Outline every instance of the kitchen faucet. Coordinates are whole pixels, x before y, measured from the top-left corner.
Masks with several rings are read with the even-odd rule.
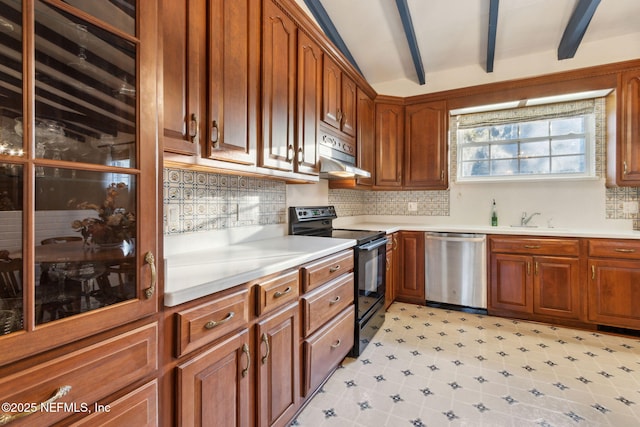
[[[527,226],[527,225],[535,215],[540,215],[540,213],[539,212],[535,212],[528,216],[527,215],[526,211],[523,211],[521,219],[521,226]]]

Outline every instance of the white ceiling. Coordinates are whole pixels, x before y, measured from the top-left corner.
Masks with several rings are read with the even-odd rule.
[[[578,0],[501,0],[499,5],[494,72],[487,75],[485,68],[486,64],[489,0],[407,0],[426,74],[426,84],[420,87],[395,0],[320,0],[368,82],[376,89],[397,87],[401,95],[408,95],[407,91],[419,93],[493,81],[557,71],[640,57],[640,0],[601,0],[574,59],[557,61],[557,49],[564,31]],[[296,0],[309,13],[302,0]]]

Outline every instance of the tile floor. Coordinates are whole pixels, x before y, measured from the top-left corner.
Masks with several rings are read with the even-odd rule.
[[[358,359],[347,358],[291,425],[305,427],[334,426],[415,426],[601,426],[624,427],[640,426],[640,339],[552,326],[543,324],[399,303],[394,303],[387,313],[384,325]]]

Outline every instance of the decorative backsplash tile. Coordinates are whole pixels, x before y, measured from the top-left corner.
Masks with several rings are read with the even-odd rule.
[[[640,219],[640,215],[637,208],[640,200],[640,188],[628,187],[618,187],[614,188],[606,188],[606,219]],[[628,207],[630,203],[636,203],[636,209],[631,211],[626,211],[624,207]],[[634,229],[638,229],[636,226],[636,221],[634,221]]]
[[[276,181],[249,177],[200,172],[188,170],[164,168],[163,194],[165,234],[175,234],[198,231],[215,230],[246,226],[286,223],[286,188],[284,183]]]
[[[449,191],[374,191],[344,190],[329,190],[329,204],[335,206],[338,217],[362,215],[396,215],[419,216],[449,216],[450,205],[449,200]],[[409,209],[410,203],[415,205],[416,211]]]

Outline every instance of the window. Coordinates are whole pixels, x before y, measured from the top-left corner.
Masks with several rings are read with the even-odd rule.
[[[499,181],[512,180],[561,178],[586,178],[595,176],[595,117],[593,100],[460,115],[456,117],[457,165],[457,181]]]

